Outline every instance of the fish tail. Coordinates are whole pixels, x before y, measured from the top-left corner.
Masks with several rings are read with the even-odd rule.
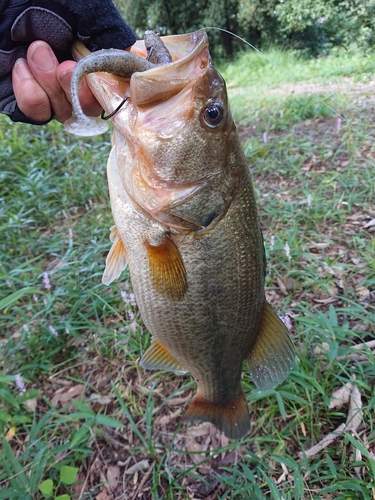
[[[246,435],[250,429],[250,418],[244,394],[243,392],[231,401],[224,403],[212,403],[205,400],[201,394],[198,392],[192,400],[183,418],[189,421],[208,421],[213,424],[230,439],[238,439]]]

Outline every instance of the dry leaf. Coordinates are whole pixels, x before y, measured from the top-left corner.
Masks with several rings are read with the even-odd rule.
[[[145,470],[149,468],[150,466],[150,464],[148,460],[141,460],[126,470],[125,471],[124,473],[129,475],[137,473],[139,471]]]
[[[52,406],[57,406],[59,402],[64,406],[77,396],[81,396],[83,393],[86,385],[80,384],[76,384],[78,385],[68,388],[70,389],[61,388],[57,390],[54,396],[51,401]]]
[[[90,395],[90,400],[91,400],[101,405],[106,405],[110,404],[113,400],[114,399],[108,396],[101,396],[98,394],[93,393],[93,394]]]
[[[104,487],[99,494],[94,498],[97,500],[113,500],[110,495]]]
[[[362,421],[362,404],[361,395],[359,390],[357,386],[353,386],[350,399],[349,410],[346,425],[345,431],[356,431],[360,425]]]
[[[304,455],[308,458],[313,457],[328,446],[345,432],[357,430],[362,421],[362,404],[360,392],[357,386],[353,385],[350,397],[349,409],[346,423],[341,424],[337,429],[327,435],[318,443],[304,452],[299,452],[299,456],[301,459]]]
[[[199,437],[204,436],[210,433],[210,423],[206,422],[201,423],[201,424],[189,427],[187,431],[188,436],[193,437]]]
[[[185,404],[185,403],[191,399],[192,395],[192,394],[190,391],[189,394],[185,397],[178,397],[169,399],[166,404],[169,406],[177,406]]]
[[[68,402],[72,400],[74,398],[81,395],[84,391],[86,385],[80,384],[77,385],[69,388],[66,392],[62,394],[60,398],[60,402]]]
[[[203,453],[196,453],[199,452],[203,452],[207,451],[209,443],[210,443],[210,437],[209,435],[203,443],[198,443],[193,437],[189,436],[186,441],[186,450],[189,452],[195,453],[189,456],[194,463],[198,463],[204,459],[206,455]]]
[[[331,400],[329,405],[329,409],[337,408],[341,408],[343,405],[348,403],[350,399],[351,391],[352,393],[353,386],[351,382],[347,382],[346,384],[339,389],[333,392],[331,396]]]
[[[304,452],[299,452],[299,456],[301,459],[304,455],[308,458],[313,457],[328,446],[340,436],[341,436],[345,428],[345,424],[343,423],[334,431],[325,436],[321,441],[309,449]]]
[[[375,226],[375,218],[373,219],[372,219],[368,222],[362,226],[365,230],[366,229],[372,226]]]
[[[170,422],[174,420],[182,413],[183,409],[181,407],[176,410],[170,414],[159,417],[155,420],[155,426],[167,426]]]
[[[30,412],[34,412],[36,410],[37,406],[37,398],[33,398],[25,401],[24,404],[26,407]]]
[[[117,466],[109,466],[107,470],[107,480],[111,488],[113,488],[117,483],[120,476],[120,468]]]
[[[5,439],[8,442],[10,442],[12,438],[13,438],[16,432],[16,428],[15,427],[11,427],[6,434]]]

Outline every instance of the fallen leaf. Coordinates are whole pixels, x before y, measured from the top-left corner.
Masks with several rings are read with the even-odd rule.
[[[104,487],[99,494],[94,498],[97,500],[113,500],[109,494]]]
[[[120,476],[120,468],[117,466],[109,466],[107,470],[107,480],[111,487],[113,488],[117,483]]]
[[[372,226],[375,226],[375,218],[373,219],[372,219],[368,222],[362,226],[365,230],[366,229]]]
[[[335,391],[331,394],[331,400],[329,404],[329,409],[337,408],[341,408],[343,405],[348,403],[350,399],[351,391],[352,393],[353,386],[351,382],[347,382],[346,384],[339,389]]]
[[[85,389],[85,385],[81,384],[77,384],[76,386],[70,387],[66,390],[65,388],[61,388],[57,390],[51,401],[52,406],[57,406],[59,402],[64,406],[77,396],[81,396]]]
[[[13,425],[8,431],[5,437],[5,440],[9,443],[14,436],[16,432],[16,429]]]
[[[179,408],[173,412],[167,415],[162,415],[164,416],[158,417],[155,421],[155,426],[161,426],[165,427],[166,426],[172,421],[173,421],[182,413],[183,409],[181,406],[180,408]]]
[[[62,394],[60,398],[60,402],[68,402],[72,400],[74,398],[81,395],[84,391],[86,385],[80,384],[77,385],[69,388],[66,392]]]
[[[185,397],[178,397],[169,399],[166,403],[169,406],[177,406],[185,404],[185,403],[191,399],[192,395],[192,394],[190,391],[189,394]]]
[[[92,400],[96,403],[100,404],[101,405],[106,405],[110,404],[113,400],[113,398],[108,396],[102,396],[94,393],[90,395],[90,400]]]
[[[345,431],[356,431],[361,424],[362,420],[362,404],[361,395],[358,387],[354,385],[352,389],[347,420],[346,424]]]
[[[192,437],[199,437],[204,436],[210,433],[210,423],[206,422],[201,423],[201,424],[189,427],[187,431],[187,434]]]
[[[24,404],[26,407],[30,412],[34,412],[36,410],[37,406],[37,398],[33,398],[25,401]]]
[[[304,455],[308,458],[313,457],[328,446],[334,441],[346,432],[352,431],[356,431],[362,422],[362,404],[360,391],[357,386],[353,385],[350,397],[349,409],[346,422],[342,424],[332,432],[328,434],[319,442],[306,451],[297,453],[301,459]]]
[[[136,463],[132,466],[130,468],[126,469],[124,473],[128,475],[131,475],[136,473],[136,472],[148,469],[150,466],[149,460],[145,459],[147,460],[142,460]]]

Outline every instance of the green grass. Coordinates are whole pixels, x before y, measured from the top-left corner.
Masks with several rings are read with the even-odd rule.
[[[345,112],[349,104],[347,91],[355,85],[365,85],[372,80],[375,69],[375,54],[341,49],[326,57],[307,60],[301,57],[297,52],[285,51],[276,48],[270,49],[262,55],[249,48],[234,62],[219,68],[228,84],[232,109],[237,119],[246,124],[252,124],[260,117],[266,117],[270,127],[288,127],[290,123],[311,117],[320,117],[335,114],[311,93],[322,99],[339,114]]]
[[[375,218],[373,102],[367,88],[355,86],[373,72],[373,60],[364,56],[343,55],[315,61],[298,60],[293,54],[274,51],[268,55],[303,83],[325,87],[319,94],[351,122],[341,121],[314,97],[285,88],[288,79],[252,53],[223,70],[233,101],[233,110],[253,175],[268,261],[267,297],[278,313],[290,315],[299,361],[289,378],[276,390],[258,392],[244,369],[243,382],[251,414],[252,432],[243,441],[228,443],[205,425],[193,427],[180,422],[184,407],[196,388],[190,378],[143,371],[136,362],[150,343],[136,306],[129,301],[131,286],[127,273],[108,288],[101,284],[112,222],[104,168],[109,151],[109,136],[81,140],[66,134],[56,122],[41,129],[0,119],[0,241],[0,431],[3,442],[0,458],[0,499],[43,499],[40,486],[55,498],[80,498],[94,498],[105,491],[112,497],[167,499],[372,499],[375,491],[374,354],[367,349],[362,360],[344,359],[353,345],[375,339],[375,226],[367,224]],[[347,433],[311,459],[299,455],[347,420],[348,406],[329,408],[330,394],[354,378],[363,402],[362,422],[356,433]],[[21,394],[15,383],[18,373],[25,379],[26,391]],[[109,490],[102,484],[118,474],[119,481]],[[348,96],[343,91],[348,74],[352,86]],[[77,472],[74,486],[66,474]]]

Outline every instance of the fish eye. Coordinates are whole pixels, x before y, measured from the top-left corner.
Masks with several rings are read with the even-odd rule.
[[[216,128],[222,123],[224,116],[224,109],[222,103],[218,102],[210,102],[206,107],[203,112],[203,119],[206,125],[211,128]]]

